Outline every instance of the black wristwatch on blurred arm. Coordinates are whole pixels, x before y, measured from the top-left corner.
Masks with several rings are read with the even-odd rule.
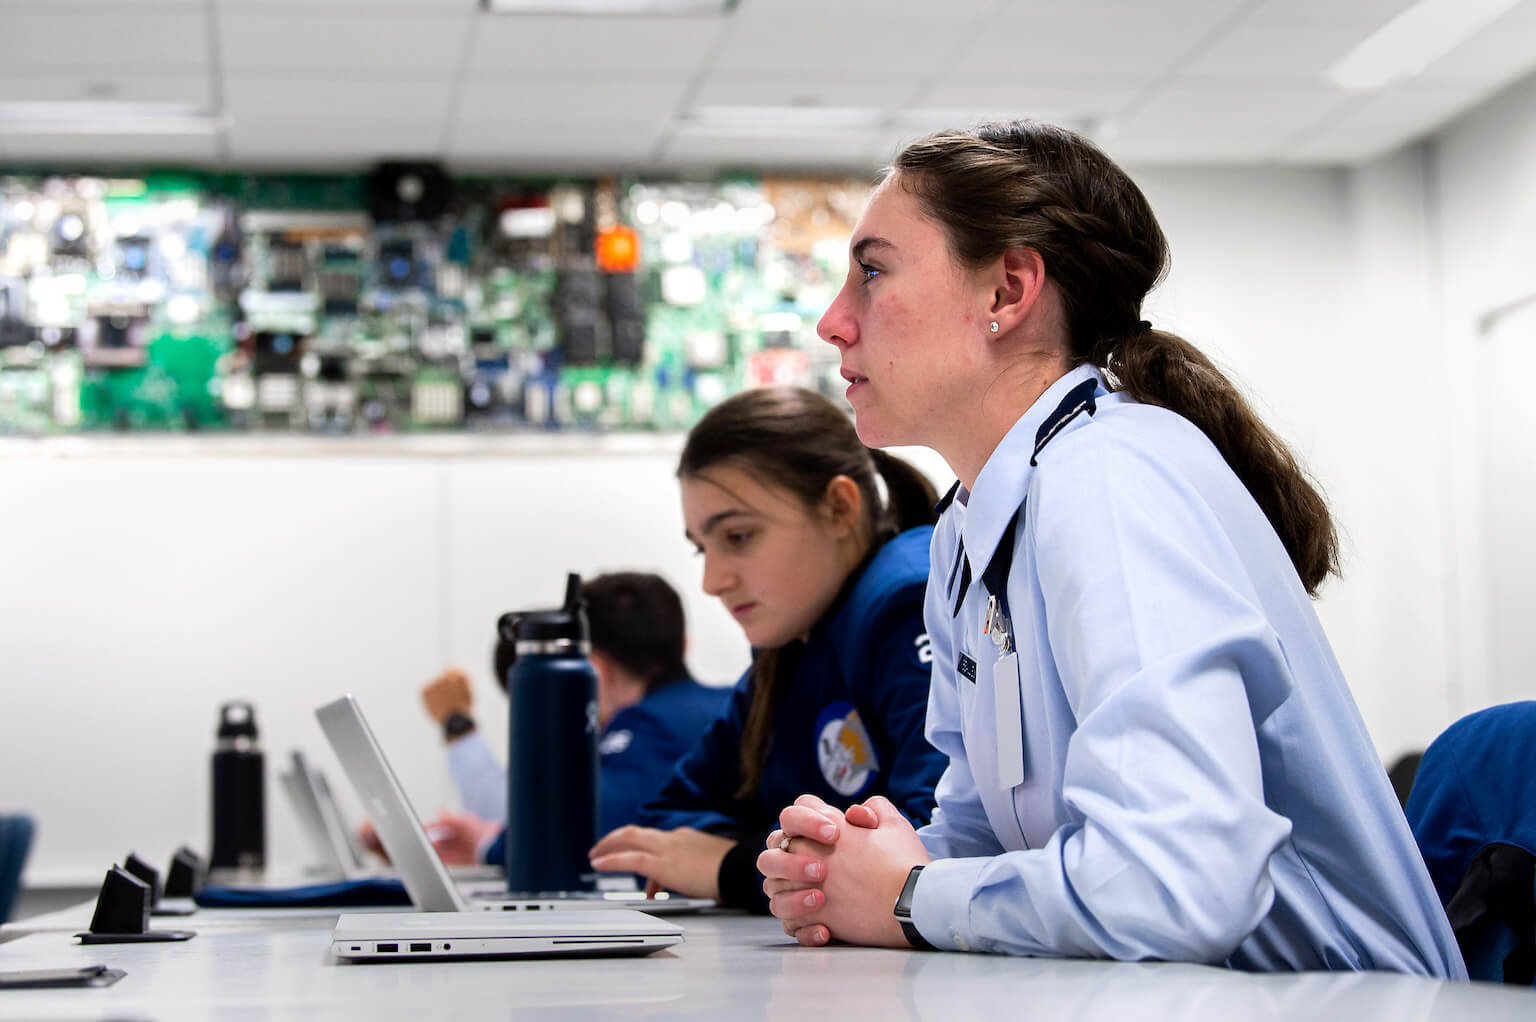
[[[912,868],[907,877],[902,890],[895,904],[893,912],[906,938],[914,948],[922,950],[935,950],[934,946],[925,939],[912,921],[912,906],[918,877],[925,866],[917,865]]]
[[[444,719],[443,726],[445,740],[450,743],[462,736],[475,730],[476,726],[474,720],[469,716],[455,710]]]

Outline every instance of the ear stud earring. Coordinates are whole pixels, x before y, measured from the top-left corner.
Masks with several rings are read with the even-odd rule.
[[[997,321],[991,321],[989,325],[989,329],[991,333],[997,333],[1000,329],[999,325]]]

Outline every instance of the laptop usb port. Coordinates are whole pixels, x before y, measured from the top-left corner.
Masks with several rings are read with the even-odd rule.
[[[410,952],[430,952],[432,948],[431,942],[424,942],[422,943],[410,943]]]
[[[394,952],[398,952],[398,943],[381,943],[375,945],[375,949],[376,953]]]

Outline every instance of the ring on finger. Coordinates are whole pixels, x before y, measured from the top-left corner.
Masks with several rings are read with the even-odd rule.
[[[786,835],[782,840],[780,844],[781,850],[787,853],[792,853],[791,844],[794,838],[791,836]]]

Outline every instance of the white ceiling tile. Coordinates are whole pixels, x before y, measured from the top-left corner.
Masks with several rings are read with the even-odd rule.
[[[911,76],[917,84],[933,73],[951,69],[951,58],[966,42],[968,21],[963,18],[886,16],[864,19],[843,17],[839,14],[812,20],[737,22],[713,58],[712,66],[735,73],[780,73],[819,72],[822,76],[873,73]]]
[[[37,69],[52,74],[91,70],[99,66],[150,68],[158,75],[197,70],[207,65],[206,27],[202,13],[120,13],[120,7],[110,12],[79,11],[65,15],[5,14],[0,39],[0,65],[8,76]],[[42,2],[33,8],[48,6]]]
[[[179,103],[207,107],[211,101],[211,84],[208,75],[157,77],[130,69],[99,67],[75,76],[0,77],[0,101],[45,102],[100,102]]]
[[[454,127],[447,151],[447,159],[457,166],[539,169],[545,168],[611,170],[619,167],[650,165],[662,126],[625,120],[587,120],[578,124],[562,119],[519,123],[460,121]]]
[[[1371,95],[1362,95],[1346,110],[1298,136],[1277,156],[1288,162],[1327,163],[1353,163],[1371,159],[1415,141],[1435,130],[1487,97],[1488,87],[1473,83],[1421,84],[1402,87]]]
[[[206,9],[206,0],[0,0],[0,14],[8,17],[12,14],[34,14],[43,8],[51,15],[67,13],[101,13],[122,15],[131,4],[135,16],[142,14],[201,12]]]
[[[589,76],[570,78],[550,74],[517,79],[474,80],[463,83],[456,115],[463,120],[487,122],[522,122],[564,119],[614,122],[629,119],[647,123],[662,123],[674,116],[689,83],[685,78],[612,77],[596,82]]]
[[[873,132],[849,132],[843,134],[814,139],[709,139],[678,136],[671,139],[662,151],[663,160],[668,164],[684,168],[693,167],[729,168],[734,167],[759,167],[767,169],[840,170],[855,169],[872,173],[879,166],[872,153],[875,144]]]
[[[1175,85],[1168,87],[1127,116],[1104,127],[1104,143],[1117,158],[1145,161],[1218,161],[1226,154],[1239,161],[1268,159],[1283,143],[1351,102],[1349,94],[1331,88],[1227,83],[1220,86]]]
[[[398,119],[352,120],[286,118],[279,120],[238,120],[231,123],[228,133],[229,151],[232,159],[247,164],[262,162],[299,165],[330,165],[338,163],[368,163],[387,158],[434,157],[439,152],[442,130],[440,122],[403,121]]]
[[[427,11],[469,14],[481,9],[482,0],[214,0],[222,10],[238,12],[296,11],[310,14],[340,12],[356,13],[361,9],[375,11],[395,8],[411,11]]]
[[[755,24],[764,20],[782,19],[799,21],[806,31],[814,31],[819,23],[828,16],[870,19],[932,16],[939,13],[957,19],[988,14],[999,8],[1001,0],[879,0],[761,0],[741,0],[731,17],[735,21]]]
[[[1526,2],[1515,7],[1427,68],[1419,79],[1425,82],[1455,82],[1508,83],[1536,69],[1536,3]]]
[[[471,19],[467,16],[428,15],[412,16],[398,10],[374,14],[318,15],[294,13],[281,14],[225,14],[219,18],[222,65],[229,70],[293,70],[342,71],[368,69],[432,76],[448,75],[459,65]]]
[[[914,75],[872,73],[855,76],[814,71],[789,77],[779,74],[741,74],[732,69],[718,68],[703,80],[693,98],[692,106],[808,106],[873,108],[893,111],[909,108],[922,90],[922,82]]]
[[[1355,48],[1369,32],[1356,29],[1324,27],[1257,25],[1250,21],[1239,26],[1184,66],[1182,73],[1185,78],[1212,77],[1299,81],[1324,81],[1327,70]]]
[[[379,120],[394,117],[407,121],[439,121],[447,115],[454,83],[445,79],[405,80],[398,78],[318,78],[265,76],[260,78],[233,77],[224,83],[225,110],[232,118],[273,121],[298,114],[309,120],[325,118],[343,122],[354,119]]]
[[[728,23],[726,19],[677,17],[667,18],[516,17],[483,15],[476,19],[473,42],[467,68],[475,77],[516,76],[531,70],[560,70],[572,75],[585,74],[598,81],[610,73],[633,71],[691,72],[709,57]]]
[[[952,66],[955,71],[1002,73],[1012,70],[1022,74],[1159,74],[1176,67],[1190,54],[1198,52],[1220,25],[1229,21],[1246,0],[1185,0],[1175,5],[1104,1],[1044,6],[1036,3],[1012,3],[974,32]]]
[[[1353,31],[1359,33],[1356,42],[1360,41],[1418,2],[1418,0],[1265,0],[1246,17],[1242,27],[1287,28],[1309,28],[1325,31]]]
[[[5,157],[17,161],[60,161],[90,166],[132,163],[155,163],[174,161],[201,164],[214,162],[219,158],[217,137],[213,135],[123,135],[95,136],[7,134],[0,138]]]
[[[1149,84],[1147,76],[1081,75],[1041,76],[1008,74],[1004,75],[953,74],[945,76],[919,95],[910,105],[923,108],[961,111],[973,109],[978,117],[1073,116],[1113,116],[1131,104]]]

